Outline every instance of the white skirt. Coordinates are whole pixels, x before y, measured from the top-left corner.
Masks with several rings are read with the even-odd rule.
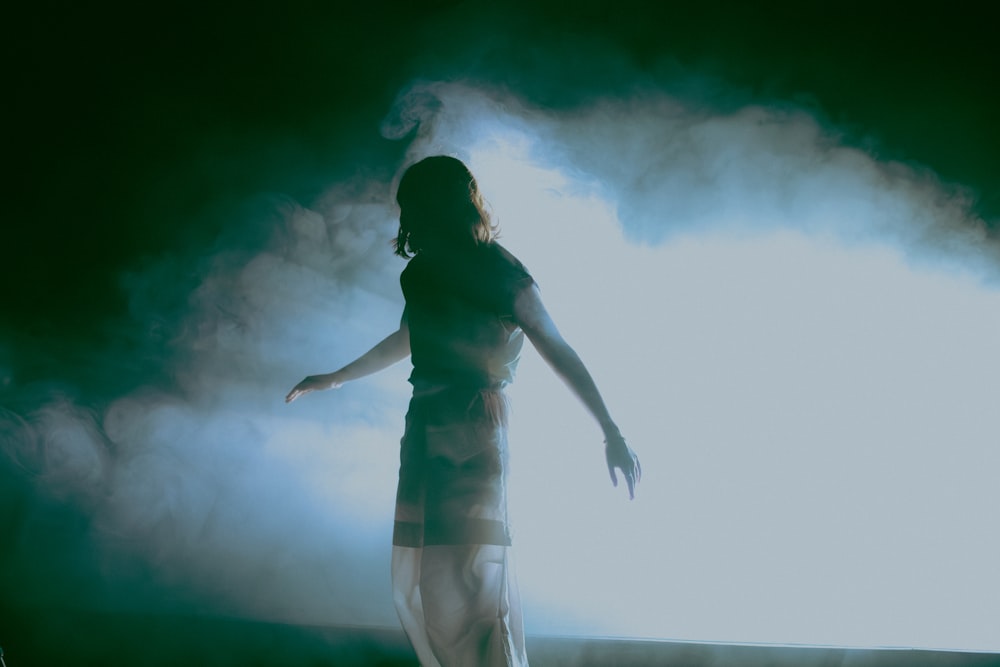
[[[406,431],[401,442],[401,461],[393,544],[392,575],[395,605],[403,627],[423,667],[527,667],[519,596],[513,567],[506,504],[506,402],[499,389],[437,388],[415,393],[407,414]]]

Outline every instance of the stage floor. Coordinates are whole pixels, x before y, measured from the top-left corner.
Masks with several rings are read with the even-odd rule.
[[[7,667],[157,667],[192,666],[369,667],[418,667],[402,632],[393,629],[299,626],[195,615],[108,613],[28,609],[3,610],[0,619],[0,641]],[[647,666],[734,667],[999,667],[1000,654],[891,649],[851,649],[826,647],[737,645],[599,638],[528,636],[528,652],[532,667],[643,667]]]

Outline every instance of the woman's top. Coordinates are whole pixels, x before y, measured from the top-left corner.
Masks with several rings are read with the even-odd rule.
[[[501,388],[513,380],[523,341],[523,333],[513,320],[514,301],[519,291],[535,282],[524,265],[499,244],[490,243],[442,254],[419,253],[411,259],[399,278],[406,303],[405,314],[409,328],[412,368],[410,382],[416,387],[443,386],[466,386],[472,388]]]

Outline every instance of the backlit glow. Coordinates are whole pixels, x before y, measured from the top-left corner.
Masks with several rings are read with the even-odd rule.
[[[576,400],[527,345],[512,395],[510,505],[527,632],[734,642],[1000,650],[999,397],[1000,393],[1000,254],[958,193],[917,169],[880,162],[828,135],[808,114],[751,107],[726,115],[690,110],[662,95],[600,101],[569,113],[526,109],[518,101],[457,84],[423,84],[404,96],[384,127],[387,136],[413,138],[408,158],[448,152],[468,161],[503,228],[501,241],[531,269],[555,322],[589,367],[620,427],[642,459],[644,475],[634,503],[607,478],[600,431]],[[139,388],[98,411],[61,396],[23,417],[2,412],[3,453],[57,498],[83,507],[98,538],[145,562],[164,581],[195,593],[224,613],[297,624],[397,626],[389,588],[389,551],[399,444],[408,397],[407,364],[286,406],[281,399],[305,375],[333,370],[366,351],[397,326],[403,303],[397,280],[404,263],[389,250],[396,226],[390,183],[357,178],[303,207],[285,202],[271,242],[253,256],[229,247],[197,261],[198,288],[182,295],[170,257],[128,280],[135,318],[158,322],[157,299],[188,305],[164,362],[170,385]]]

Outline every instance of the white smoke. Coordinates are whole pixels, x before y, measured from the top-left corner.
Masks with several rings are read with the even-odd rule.
[[[632,506],[613,496],[601,463],[600,436],[584,413],[533,356],[526,356],[515,392],[515,480],[512,485],[523,592],[535,630],[710,640],[996,649],[989,619],[1000,618],[1000,582],[992,565],[1000,544],[992,530],[999,498],[990,481],[999,464],[993,398],[1000,394],[998,248],[971,211],[969,194],[939,182],[926,170],[877,160],[847,145],[802,111],[749,107],[723,115],[688,109],[664,95],[648,94],[556,114],[492,91],[432,82],[400,96],[406,117],[423,119],[411,157],[451,151],[468,160],[501,220],[505,242],[535,273],[554,318],[591,368],[622,427],[644,460],[645,479]]]
[[[376,335],[396,323],[402,304],[389,251],[394,217],[385,185],[347,184],[336,188],[310,210],[288,202],[279,205],[281,222],[267,248],[252,257],[237,249],[223,249],[211,258],[198,287],[188,296],[187,311],[169,342],[169,386],[144,387],[120,398],[98,412],[64,397],[50,402],[23,418],[11,413],[6,420],[6,451],[52,493],[87,509],[101,539],[152,564],[165,583],[193,589],[211,601],[208,608],[261,618],[314,623],[392,624],[388,580],[387,525],[394,487],[396,443],[405,405],[405,375],[343,390],[336,399],[286,407],[283,394],[305,374],[329,370],[348,357],[361,353]],[[164,278],[179,273],[175,265],[130,278],[136,318],[156,322],[155,292],[173,288]],[[358,474],[373,484],[351,483]]]
[[[529,350],[514,391],[512,506],[528,632],[589,633],[704,640],[999,649],[990,619],[1000,618],[994,478],[998,460],[993,398],[999,394],[997,252],[960,191],[911,166],[883,163],[842,142],[803,111],[750,107],[724,114],[692,109],[662,94],[646,93],[561,112],[538,109],[512,96],[468,85],[424,83],[405,91],[382,129],[391,138],[416,133],[408,158],[447,152],[469,161],[503,228],[502,242],[532,269],[554,318],[591,369],[623,430],[643,459],[645,477],[633,504],[609,486],[597,427]],[[402,305],[389,243],[395,228],[390,182],[340,184],[308,207],[285,201],[270,243],[254,254],[223,248],[208,261],[169,344],[169,384],[135,390],[97,411],[64,399],[6,421],[8,453],[38,474],[39,484],[89,509],[102,538],[149,561],[168,583],[190,587],[231,613],[299,622],[393,625],[387,566],[398,444],[407,397],[406,366],[285,406],[282,397],[303,375],[334,369],[362,353],[396,326]],[[136,317],[169,274],[152,269],[132,278]]]

